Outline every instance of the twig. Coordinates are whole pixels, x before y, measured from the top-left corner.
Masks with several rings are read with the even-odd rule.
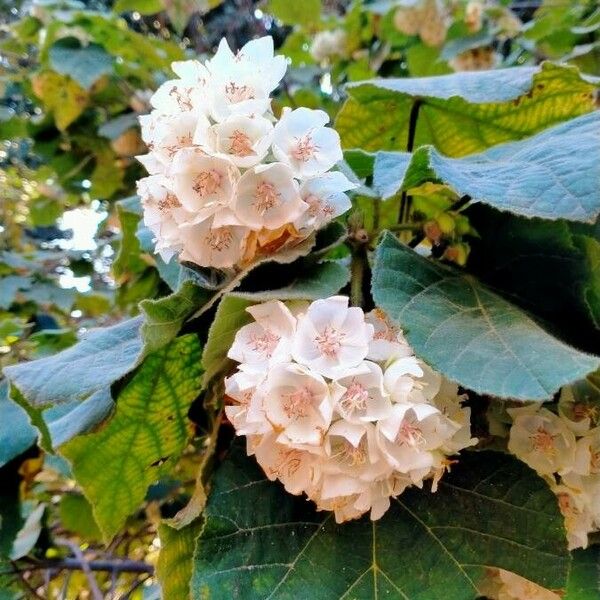
[[[350,306],[363,307],[364,303],[363,291],[365,274],[367,264],[366,249],[365,245],[361,244],[357,244],[353,249],[351,263],[350,301]]]
[[[79,561],[80,567],[87,579],[90,586],[90,591],[94,600],[103,600],[103,595],[98,586],[98,584],[89,565],[78,545],[70,540],[62,538],[56,540],[57,544],[67,547],[72,551],[78,561]]]
[[[409,117],[409,121],[407,143],[406,152],[413,152],[416,131],[416,127],[420,108],[423,103],[422,99],[416,98],[412,105]],[[399,212],[398,223],[403,223],[407,219],[410,212],[410,198],[408,195],[406,189],[401,193],[401,198]]]
[[[18,576],[19,580],[30,594],[35,598],[39,600],[44,600],[44,598],[38,594],[36,590],[27,580],[24,576],[23,572],[19,569],[15,561],[11,560],[10,562],[13,568],[13,573]]]
[[[146,575],[148,576],[137,579],[128,591],[124,594],[120,596],[118,600],[129,600],[129,599],[135,590],[143,584],[150,576],[151,575]]]
[[[105,559],[86,561],[87,565],[91,571],[126,572],[133,573],[145,573],[152,574],[154,570],[153,566],[145,562],[126,559],[115,559],[111,560]],[[25,570],[29,571],[46,569],[55,570],[82,570],[81,561],[76,558],[66,558],[62,559],[49,559],[42,561],[34,561],[31,565],[27,565],[26,569],[21,569],[15,564],[15,569],[19,571]]]

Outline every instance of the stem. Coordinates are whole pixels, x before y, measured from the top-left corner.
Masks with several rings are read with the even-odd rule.
[[[155,571],[151,565],[142,561],[138,561],[126,559],[115,559],[111,560],[105,559],[91,560],[86,563],[91,571],[121,572],[134,573],[147,573],[151,574]],[[54,570],[66,570],[71,571],[82,570],[81,560],[74,558],[66,558],[62,559],[50,559],[42,561],[37,561],[33,564],[18,570],[30,571],[47,569]]]
[[[100,590],[97,582],[87,561],[78,545],[70,540],[66,539],[57,539],[56,543],[60,545],[68,547],[74,555],[79,564],[81,569],[85,575],[90,587],[90,592],[94,600],[103,600],[103,595]]]
[[[365,273],[367,265],[366,246],[360,244],[353,248],[351,263],[350,301],[350,306],[364,307],[364,297],[363,292]]]
[[[416,131],[416,127],[420,108],[423,102],[421,98],[417,98],[412,105],[409,120],[407,143],[406,152],[413,152]],[[407,220],[410,212],[410,203],[411,199],[408,195],[406,190],[402,191],[399,213],[398,222],[402,223]]]

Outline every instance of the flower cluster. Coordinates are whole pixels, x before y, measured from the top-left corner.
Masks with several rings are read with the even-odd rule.
[[[329,118],[325,112],[301,107],[294,110],[285,109],[278,121],[271,112],[271,94],[285,74],[287,63],[283,56],[274,56],[272,37],[264,37],[249,42],[235,55],[223,38],[214,57],[204,63],[196,61],[175,62],[172,67],[178,78],[164,83],[151,98],[152,112],[140,118],[143,138],[150,153],[137,157],[151,175],[138,182],[138,191],[144,207],[144,222],[155,234],[157,252],[167,261],[177,253],[181,260],[207,267],[227,268],[250,261],[259,253],[269,253],[307,238],[311,233],[350,208],[350,201],[345,192],[355,187],[342,173],[329,171],[342,157],[339,135],[327,125]]]
[[[371,509],[371,519],[379,519],[389,507],[391,499],[412,485],[422,486],[425,479],[433,478],[433,490],[451,461],[447,458],[477,441],[470,437],[470,410],[463,407],[455,385],[447,382],[416,358],[402,335],[379,309],[365,315],[361,308],[349,307],[347,297],[338,296],[316,301],[293,311],[277,300],[247,308],[255,321],[238,331],[228,356],[239,363],[237,372],[225,380],[226,392],[229,403],[225,410],[238,435],[247,436],[247,453],[253,454],[271,480],[279,479],[291,494],[305,493],[322,510],[333,510],[338,522],[356,518]]]
[[[575,399],[570,388],[565,388],[560,397],[557,414],[538,404],[506,409],[513,420],[509,436],[508,449],[546,479],[558,498],[561,511],[564,517],[570,549],[587,546],[589,533],[600,529],[600,432],[600,421],[597,407]]]
[[[426,45],[434,47],[441,46],[445,39],[448,27],[448,15],[446,10],[440,0],[417,0],[417,1],[401,5],[397,8],[393,19],[394,25],[397,30],[408,35],[419,35],[421,39]]]

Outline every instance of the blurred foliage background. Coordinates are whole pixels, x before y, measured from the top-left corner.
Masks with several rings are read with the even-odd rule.
[[[47,356],[73,344],[80,333],[92,327],[111,324],[136,311],[139,300],[165,295],[173,274],[152,252],[152,242],[141,225],[134,182],[144,174],[134,155],[145,153],[136,117],[148,111],[151,92],[170,76],[170,62],[210,54],[224,35],[235,48],[254,36],[273,35],[277,49],[289,57],[291,66],[273,106],[277,113],[283,106],[321,108],[334,117],[344,97],[344,83],[376,77],[410,77],[536,64],[548,59],[572,63],[588,74],[600,75],[600,9],[596,1],[529,0],[473,2],[458,0],[266,0],[117,0],[3,2],[0,12],[0,368],[19,361]],[[3,481],[18,480],[25,513],[14,520],[24,522],[10,562],[0,563],[0,599],[35,598],[79,599],[92,598],[159,598],[154,575],[159,547],[155,523],[182,507],[185,488],[192,485],[197,467],[193,451],[183,456],[173,478],[151,487],[143,512],[133,518],[107,548],[103,545],[89,505],[70,477],[67,462],[36,449],[34,439],[3,439],[0,433],[0,464]],[[469,224],[449,223],[439,209],[452,203],[443,189],[422,190],[421,211],[428,217],[439,215],[436,235],[459,236],[447,258],[463,264],[469,249],[459,237],[469,231]],[[4,443],[31,447],[11,462],[2,455]],[[7,389],[0,381],[0,419],[8,419]],[[95,571],[80,568],[82,555]]]

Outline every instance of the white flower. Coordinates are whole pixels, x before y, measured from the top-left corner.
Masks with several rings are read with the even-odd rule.
[[[281,118],[274,128],[273,141],[273,153],[278,160],[290,165],[295,176],[301,178],[309,178],[321,175],[327,171],[343,158],[339,135],[334,129],[325,126],[329,121],[329,116],[323,111],[301,107],[294,110],[284,109]]]
[[[190,214],[182,208],[180,203],[176,196],[168,187],[168,181],[162,175],[153,175],[137,181],[137,190],[144,208],[144,222],[154,234],[156,242],[156,250],[166,262],[169,262],[173,255],[181,250],[181,241],[179,229],[179,224],[186,222],[190,218]]]
[[[285,165],[277,162],[258,166],[246,171],[239,181],[235,198],[233,208],[239,220],[253,230],[268,229],[276,229],[296,219],[306,210],[307,206],[301,199],[298,192],[298,186],[292,176],[291,170]]]
[[[579,393],[575,386],[564,386],[561,390],[558,403],[558,414],[565,420],[567,424],[576,435],[583,435],[593,426],[600,424],[600,407],[596,401],[595,403],[589,395]]]
[[[348,307],[348,297],[336,296],[328,299],[314,301],[304,315],[300,317],[294,341],[292,354],[295,360],[328,377],[335,377],[343,374],[346,369],[358,366],[367,355],[369,343],[373,334],[373,327],[365,323],[363,310],[356,307]]]
[[[575,456],[575,437],[564,421],[553,413],[543,408],[532,414],[530,408],[524,409],[508,409],[509,413],[514,419],[509,438],[508,449],[541,475],[549,475],[553,473],[566,473],[573,468]]]
[[[435,463],[434,456],[430,451],[439,447],[459,429],[444,418],[438,409],[428,404],[394,404],[391,415],[377,424],[380,446],[382,451],[398,471],[413,475],[411,471],[424,469],[428,471]],[[423,478],[418,475],[417,479]]]
[[[194,146],[193,137],[199,121],[205,122],[205,118],[188,112],[170,115],[162,115],[154,111],[149,115],[140,116],[141,131],[143,140],[151,151],[153,157],[159,161],[166,169],[173,161],[179,150]]]
[[[275,365],[270,371],[265,386],[265,393],[263,405],[266,417],[275,427],[283,429],[276,441],[281,443],[318,446],[331,422],[332,410],[328,386],[321,376],[300,365],[289,363]]]
[[[272,366],[278,363],[287,362],[291,359],[291,344],[296,325],[296,319],[285,305],[277,300],[247,308],[247,311],[254,317],[255,322],[244,326],[237,332],[232,346],[228,352],[228,357],[239,362],[264,368]]]
[[[366,322],[374,326],[374,335],[369,347],[368,359],[376,361],[382,361],[386,362],[394,358],[401,358],[413,356],[413,352],[399,328],[394,325],[386,314],[381,309],[374,309],[365,315]]]
[[[347,33],[342,29],[336,29],[331,31],[327,30],[318,32],[315,34],[309,51],[312,57],[318,62],[323,62],[334,56],[344,57],[346,55]]]
[[[247,231],[244,227],[232,225],[213,227],[213,218],[209,218],[197,223],[187,223],[180,226],[180,235],[183,247],[180,257],[180,261],[189,261],[206,267],[229,268],[240,261],[243,250],[243,246],[247,236]]]
[[[583,475],[600,475],[600,427],[589,431],[576,442],[575,458],[573,472]]]
[[[272,123],[266,118],[258,116],[251,117],[235,115],[228,118],[222,122],[212,126],[213,143],[215,151],[227,157],[237,166],[241,168],[248,168],[256,165],[265,158],[270,146],[273,127]]]
[[[438,392],[441,384],[441,377],[429,367],[414,356],[406,356],[395,360],[386,368],[384,375],[384,385],[391,397],[396,402],[423,403],[431,401]]]
[[[349,369],[341,376],[335,379],[332,386],[332,392],[335,410],[346,420],[350,422],[357,422],[376,421],[389,416],[391,409],[391,402],[383,386],[383,374],[381,369],[377,364],[364,360],[359,366]]]
[[[162,84],[152,97],[150,101],[153,107],[162,114],[175,114],[183,112],[189,112],[199,114],[206,111],[206,95],[210,85],[210,75],[206,68],[199,61],[182,61],[171,64],[173,70],[180,78],[171,80]]]
[[[461,402],[467,398],[458,394],[458,386],[446,379],[442,379],[441,386],[439,391],[432,401],[433,405],[437,407],[444,416],[457,426],[457,429],[451,438],[447,439],[442,446],[445,453],[452,454],[457,452],[467,447],[475,445],[478,440],[471,437],[470,419],[471,415],[470,408],[461,406]]]
[[[265,418],[262,408],[263,400],[262,394],[259,388],[264,381],[265,376],[264,372],[250,368],[244,364],[235,374],[225,379],[225,394],[237,404],[225,406],[225,413],[234,426],[238,435],[254,435],[268,433],[271,429]]]
[[[281,481],[288,492],[292,494],[297,495],[312,489],[315,484],[316,469],[318,464],[318,457],[306,451],[287,446],[278,442],[278,434],[271,433],[263,436],[254,448],[254,453],[258,462],[269,479]]]
[[[222,158],[207,156],[197,149],[183,149],[176,154],[169,173],[173,188],[182,205],[188,210],[195,213],[201,218],[207,217],[223,207],[228,207],[233,198],[236,184],[240,176],[237,167],[227,160]]]
[[[269,478],[280,480],[291,494],[305,493],[316,505],[318,510],[332,510],[338,523],[357,518],[369,511],[372,520],[381,518],[390,505],[390,500],[412,485],[422,487],[425,479],[432,480],[432,492],[452,462],[447,457],[476,442],[470,435],[469,410],[462,407],[457,385],[445,381],[417,360],[396,332],[381,351],[381,357],[407,355],[393,361],[388,368],[388,383],[398,399],[393,403],[385,387],[381,363],[365,360],[373,335],[374,326],[366,322],[362,309],[348,306],[348,298],[338,296],[295,307],[293,313],[281,302],[272,301],[247,308],[256,321],[239,329],[228,356],[240,362],[237,372],[226,380],[226,413],[238,435],[247,435],[248,454],[254,454]],[[377,315],[380,322],[386,322],[385,315]]]
[[[594,519],[592,514],[589,509],[589,500],[583,488],[577,485],[578,481],[573,481],[574,485],[556,484],[551,485],[552,490],[556,494],[558,501],[560,510],[564,518],[565,527],[567,531],[568,549],[573,550],[577,548],[586,548],[588,544],[588,534],[594,530]]]
[[[339,172],[329,172],[321,176],[306,180],[300,188],[300,196],[308,207],[305,213],[297,220],[296,225],[298,229],[308,228],[313,229],[320,229],[333,219],[346,212],[351,208],[351,201],[345,192],[358,187]]]
[[[271,108],[269,95],[275,88],[285,73],[287,65],[284,56],[273,56],[273,42],[271,37],[268,36],[248,42],[235,56],[228,45],[226,39],[222,39],[216,55],[206,64],[212,76],[210,90],[209,110],[213,119],[220,122],[232,115],[262,115]]]
[[[253,73],[262,80],[262,85],[267,93],[273,92],[285,74],[287,67],[287,62],[284,56],[274,56],[273,38],[269,36],[249,41],[234,55],[224,37],[221,41],[216,54],[208,63],[208,69],[214,76],[219,77],[244,73]]]

